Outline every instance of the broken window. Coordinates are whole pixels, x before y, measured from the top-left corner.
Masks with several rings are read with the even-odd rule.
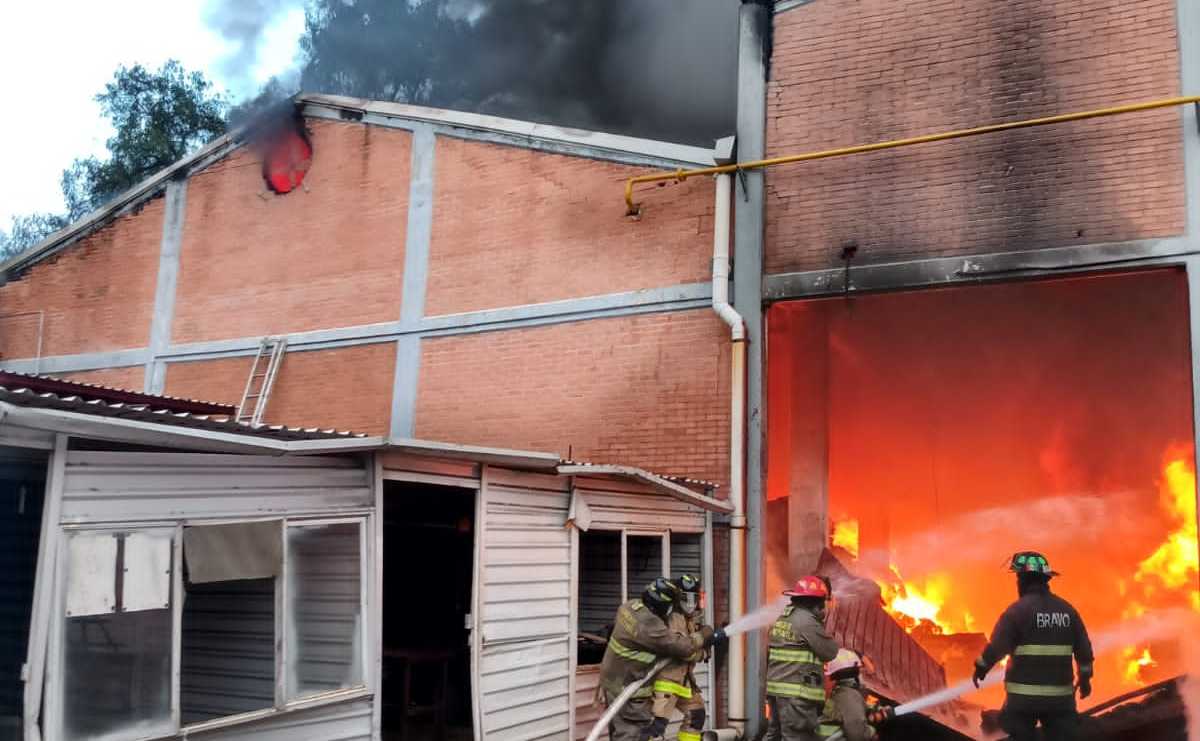
[[[359,522],[340,523],[290,526],[287,532],[288,584],[288,697],[294,699],[363,684],[363,607],[362,528]]]
[[[639,595],[658,577],[665,575],[663,558],[664,538],[661,534],[653,535],[628,535],[626,539],[626,570],[627,594],[630,599]]]
[[[139,735],[151,735],[171,727],[172,613],[171,598],[173,538],[171,531],[76,533],[67,538],[67,581],[63,643],[63,704],[61,720],[65,738],[92,738],[119,730],[136,730]]]
[[[622,600],[621,536],[619,532],[593,530],[579,533],[578,624],[579,644],[578,665],[600,664],[616,612]]]
[[[272,521],[189,527],[184,529],[185,591],[182,620],[181,661],[181,716],[185,725],[275,706],[276,668],[276,578],[282,566],[282,521]]]

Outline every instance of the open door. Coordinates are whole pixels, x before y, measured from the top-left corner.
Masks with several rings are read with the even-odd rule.
[[[383,631],[382,734],[383,740],[428,741],[472,739],[474,722],[471,670],[471,631],[475,546],[475,490],[415,483],[387,481],[384,488],[383,535]]]

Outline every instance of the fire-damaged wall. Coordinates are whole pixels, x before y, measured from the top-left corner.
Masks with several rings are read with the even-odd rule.
[[[778,156],[1171,97],[1181,94],[1176,0],[1153,0],[1115,5],[1107,0],[972,0],[948,2],[867,0],[851,3],[811,1],[777,14],[768,98],[767,155]],[[1032,129],[775,168],[767,173],[766,271],[772,273],[841,266],[841,249],[850,242],[858,245],[857,263],[1086,244],[1179,235],[1184,229],[1183,147],[1180,109],[1167,110]]]
[[[1094,637],[1113,633],[1113,626],[1148,611],[1199,607],[1190,347],[1186,280],[1181,270],[1154,271],[775,304],[770,311],[768,531],[769,585],[779,585],[796,570],[813,568],[823,546],[863,582],[894,618],[941,664],[952,682],[964,678],[996,618],[1017,595],[1003,564],[1017,550],[1043,551],[1061,574],[1054,588],[1077,606]],[[1110,635],[1097,661],[1096,692],[1088,706],[1133,688],[1184,673],[1178,644],[1113,640]],[[874,635],[854,635],[862,650]],[[1001,698],[986,695],[972,702],[995,703]]]

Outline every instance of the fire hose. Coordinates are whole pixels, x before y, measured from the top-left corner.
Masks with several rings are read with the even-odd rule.
[[[642,679],[629,685],[615,698],[606,711],[596,723],[586,737],[586,741],[597,741],[603,730],[608,727],[612,720],[630,698],[670,662],[670,658],[664,658],[656,663]]]

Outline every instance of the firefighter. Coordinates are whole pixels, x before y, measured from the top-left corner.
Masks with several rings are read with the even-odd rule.
[[[672,630],[670,626],[671,614],[678,600],[678,589],[667,578],[659,577],[643,591],[641,598],[628,601],[619,607],[611,636],[601,663],[600,683],[607,702],[611,704],[626,687],[644,678],[662,657],[685,661],[713,643],[715,632],[711,627],[701,626],[692,633]],[[667,724],[666,719],[656,719],[652,711],[653,687],[644,685],[617,713],[610,725],[610,741],[646,741],[664,736]]]
[[[1000,715],[1000,726],[1015,741],[1037,739],[1036,728],[1040,721],[1046,741],[1067,741],[1076,738],[1078,724],[1075,691],[1083,700],[1090,695],[1093,670],[1093,651],[1087,631],[1079,614],[1072,605],[1050,591],[1049,582],[1055,575],[1044,556],[1035,552],[1019,552],[1012,557],[1009,569],[1016,573],[1019,598],[1000,617],[992,633],[990,642],[975,663],[974,681],[977,687],[995,664],[1006,656],[1011,656],[1005,675],[1006,699]],[[1073,681],[1072,656],[1077,666],[1077,682]]]
[[[862,690],[860,678],[862,663],[861,657],[853,649],[841,648],[833,660],[826,665],[825,672],[831,686],[820,720],[819,734],[826,739],[841,730],[845,741],[866,741],[877,738],[875,727],[892,717],[893,710],[889,707],[869,706]]]
[[[770,630],[766,687],[770,716],[766,741],[815,741],[819,739],[819,718],[825,702],[824,677],[824,663],[837,657],[838,645],[825,631],[826,606],[831,594],[827,583],[818,576],[805,576],[798,580],[793,588],[784,592],[792,601]]]
[[[670,663],[656,676],[653,686],[653,713],[656,723],[665,726],[676,709],[682,714],[682,723],[678,733],[678,741],[700,741],[706,718],[706,711],[703,697],[694,676],[694,665],[708,658],[707,647],[703,647],[685,659]],[[684,574],[673,581],[677,597],[675,609],[669,617],[669,625],[673,631],[687,635],[695,634],[703,628],[702,617],[703,606],[699,579],[689,574]],[[724,640],[724,631],[716,630],[710,643],[717,644]]]

